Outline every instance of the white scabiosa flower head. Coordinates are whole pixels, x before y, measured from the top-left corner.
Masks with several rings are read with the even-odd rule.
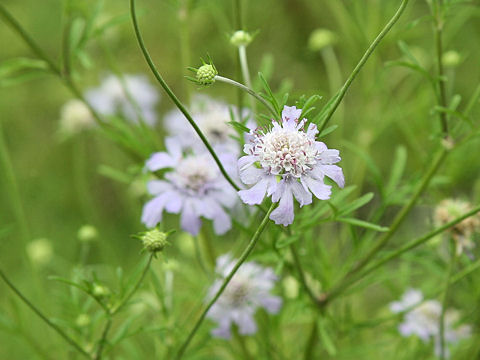
[[[438,357],[440,353],[440,319],[442,311],[442,305],[437,300],[429,300],[423,301],[423,295],[420,290],[410,289],[403,295],[401,300],[390,304],[390,308],[393,313],[405,312],[404,319],[397,329],[403,337],[416,336],[426,343],[433,340],[435,345],[435,353]],[[471,326],[464,324],[459,324],[460,317],[458,311],[453,309],[445,310],[444,327],[445,344],[454,344],[465,338],[469,338],[471,331]],[[445,348],[448,357],[450,352]]]
[[[471,240],[474,233],[480,231],[480,216],[476,214],[465,219],[448,230],[447,233],[455,240],[457,256],[465,252],[469,252],[476,244]],[[434,219],[436,224],[439,226],[444,225],[452,221],[471,210],[473,209],[469,202],[457,199],[445,199],[436,207]]]
[[[272,197],[272,202],[279,202],[279,206],[272,212],[270,217],[277,224],[288,225],[292,223],[294,218],[293,203],[294,196],[301,206],[310,204],[312,200],[312,193],[321,200],[329,199],[331,194],[331,187],[324,183],[324,176],[332,178],[340,187],[344,187],[344,178],[342,169],[334,164],[341,160],[338,150],[330,149],[322,142],[316,141],[315,137],[318,132],[316,125],[311,123],[305,132],[306,118],[300,121],[301,109],[284,106],[281,122],[273,121],[272,129],[258,129],[250,133],[250,140],[244,147],[244,151],[247,155],[240,158],[238,164],[241,181],[248,185],[253,185],[250,189],[239,191],[239,195],[244,202],[250,205],[260,204],[266,195]]]
[[[86,92],[86,98],[90,105],[99,113],[105,115],[113,115],[117,114],[123,116],[133,122],[137,122],[140,115],[147,124],[152,125],[156,124],[157,118],[155,108],[160,98],[158,91],[151,85],[146,76],[142,75],[124,75],[122,80],[114,75],[108,75],[103,80],[99,87],[91,89]]]
[[[246,262],[237,271],[218,300],[211,308],[206,316],[216,322],[218,327],[212,330],[212,336],[228,339],[231,335],[231,325],[236,324],[241,335],[246,335],[253,334],[257,331],[257,327],[254,317],[255,312],[258,308],[263,307],[268,312],[272,314],[278,313],[282,304],[282,299],[270,293],[276,283],[277,278],[272,269],[263,267],[253,262]],[[220,276],[212,286],[209,291],[208,300],[212,298],[221,286],[225,277],[228,275],[235,265],[236,261],[229,254],[221,256],[217,260],[216,271]]]
[[[200,216],[212,220],[215,232],[220,235],[231,229],[231,219],[225,210],[234,206],[237,200],[236,193],[220,173],[210,154],[206,153],[184,153],[175,138],[166,138],[167,152],[160,152],[152,155],[145,165],[151,172],[168,168],[172,169],[164,175],[164,180],[152,180],[147,184],[149,193],[155,197],[144,206],[142,217],[142,222],[148,227],[154,227],[161,221],[163,211],[176,214],[181,213],[181,228],[193,235],[197,235],[201,226]],[[227,170],[233,167],[231,156],[223,154],[220,158]]]
[[[95,122],[87,106],[81,101],[77,99],[73,99],[66,102],[62,107],[60,111],[60,131],[62,135],[71,136],[79,133],[85,130],[87,130],[95,126]]]

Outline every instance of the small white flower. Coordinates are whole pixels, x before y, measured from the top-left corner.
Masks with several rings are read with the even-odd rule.
[[[208,313],[207,317],[217,322],[218,327],[212,330],[212,336],[229,339],[231,335],[231,327],[232,323],[237,324],[240,335],[246,335],[253,334],[257,331],[257,327],[254,317],[257,308],[262,307],[268,312],[272,314],[278,313],[282,304],[282,298],[269,294],[278,279],[271,268],[265,268],[253,262],[246,262],[237,271],[218,300],[212,307]],[[208,299],[212,298],[221,286],[225,277],[228,275],[235,265],[236,261],[227,254],[219,257],[217,260],[216,271],[222,277],[213,284],[209,291]]]
[[[160,98],[159,94],[156,88],[151,85],[146,76],[142,75],[124,75],[123,78],[125,86],[122,85],[122,81],[116,75],[108,75],[104,79],[99,87],[88,90],[85,96],[90,105],[99,113],[105,115],[112,115],[119,114],[134,122],[138,122],[138,111],[148,125],[154,125],[158,119],[155,111],[155,107]]]

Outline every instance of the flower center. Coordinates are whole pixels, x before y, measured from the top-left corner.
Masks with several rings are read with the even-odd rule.
[[[225,299],[228,303],[234,307],[238,307],[242,305],[246,302],[250,290],[249,286],[247,282],[242,280],[232,280],[228,286],[225,292]]]
[[[196,195],[203,195],[209,188],[209,184],[217,178],[217,174],[214,167],[211,164],[204,156],[191,156],[181,160],[176,168],[175,172],[171,175],[172,179],[180,189]]]
[[[289,130],[282,128],[275,128],[257,139],[257,143],[253,147],[253,154],[258,157],[262,167],[274,175],[289,174],[298,178],[307,171],[311,170],[316,161],[316,156],[319,154],[315,147],[315,143],[308,137],[306,133],[295,130]]]

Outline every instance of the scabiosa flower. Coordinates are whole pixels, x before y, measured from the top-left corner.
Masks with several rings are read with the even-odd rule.
[[[119,114],[132,121],[137,122],[139,113],[148,125],[155,125],[157,118],[155,111],[155,107],[160,97],[156,89],[151,85],[146,76],[142,75],[123,75],[124,87],[121,80],[116,75],[108,75],[104,79],[99,87],[87,91],[85,95],[87,100],[96,111],[104,115],[110,115]]]
[[[435,354],[439,356],[441,351],[440,344],[440,320],[442,309],[440,302],[433,300],[423,301],[423,295],[420,290],[410,289],[403,295],[401,301],[390,303],[390,308],[392,312],[397,313],[409,310],[405,315],[404,321],[399,325],[398,329],[401,335],[405,337],[413,335],[417,336],[426,343],[433,339],[435,344]],[[445,311],[444,326],[444,335],[446,344],[454,344],[465,338],[469,337],[471,332],[471,327],[468,325],[458,325],[460,316],[458,311],[453,309],[449,309]],[[448,349],[445,349],[447,357],[449,354]]]
[[[475,245],[472,240],[473,233],[480,231],[480,216],[477,214],[465,219],[448,230],[448,233],[451,235],[455,242],[457,255],[461,255],[464,251],[469,252]],[[452,221],[456,218],[472,210],[471,204],[465,201],[457,199],[445,199],[439,204],[435,210],[435,223],[440,226]]]
[[[282,305],[282,298],[269,294],[274,286],[277,278],[272,269],[263,267],[254,262],[245,262],[237,271],[218,300],[211,308],[207,314],[207,317],[217,322],[218,327],[212,330],[212,336],[229,339],[231,335],[230,329],[233,322],[236,324],[241,335],[246,335],[253,334],[258,330],[254,317],[257,308],[262,307],[268,312],[272,314],[278,313]],[[220,288],[224,280],[235,266],[236,260],[231,258],[230,254],[226,254],[217,258],[216,271],[221,277],[211,287],[208,294],[208,299],[212,298]]]
[[[260,204],[266,195],[272,197],[272,202],[279,202],[279,206],[271,213],[270,217],[277,224],[288,225],[292,223],[294,218],[293,197],[297,199],[301,206],[310,204],[312,200],[312,193],[319,199],[324,200],[329,199],[331,194],[331,186],[324,184],[324,176],[328,176],[336,182],[340,187],[344,187],[344,176],[341,168],[333,164],[341,160],[338,150],[328,149],[324,143],[314,140],[318,130],[315,124],[310,124],[306,132],[304,130],[306,119],[299,121],[302,109],[284,106],[281,122],[272,121],[273,127],[269,130],[256,130],[251,132],[250,140],[244,147],[244,151],[247,155],[242,157],[237,161],[242,182],[248,185],[254,185],[250,189],[239,191],[239,195],[244,202],[250,205]]]
[[[240,152],[240,147],[238,141],[234,139],[237,134],[233,128],[228,124],[232,119],[232,113],[236,114],[237,108],[221,101],[215,100],[205,96],[195,95],[192,101],[190,111],[194,120],[209,142],[217,153],[227,152],[237,156]],[[178,109],[174,109],[165,116],[164,125],[167,130],[172,136],[175,136],[184,149],[193,149],[197,151],[205,151],[205,147],[196,133],[184,116]],[[255,127],[254,122],[250,120],[247,124],[247,127]],[[242,114],[243,117],[248,114]]]
[[[142,222],[149,228],[156,226],[162,219],[163,210],[176,214],[181,213],[181,228],[193,235],[197,235],[201,226],[200,216],[213,221],[214,230],[216,234],[223,234],[231,228],[231,219],[224,209],[233,207],[238,199],[235,192],[221,174],[209,153],[192,153],[185,155],[175,138],[166,138],[167,152],[154,153],[146,163],[148,170],[155,171],[167,168],[172,169],[164,175],[165,180],[152,180],[147,185],[149,193],[155,197],[143,207]],[[219,157],[226,169],[232,168],[232,157],[227,154],[220,154]]]

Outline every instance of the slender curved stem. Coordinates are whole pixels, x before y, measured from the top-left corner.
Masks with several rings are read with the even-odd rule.
[[[243,79],[246,85],[249,89],[253,89],[248,64],[247,54],[245,45],[238,46],[238,50],[239,58]],[[251,109],[254,114],[256,113],[256,109],[255,102],[253,98],[250,98]]]
[[[233,268],[226,278],[224,280],[220,288],[209,302],[203,311],[192,329],[184,342],[180,348],[175,359],[179,360],[182,358],[188,346],[195,335],[210,309],[215,303],[223,292],[237,271],[247,258],[253,250],[261,234],[265,228],[269,221],[270,212],[271,213],[275,207],[275,202],[270,207],[246,248]]]
[[[323,306],[344,291],[350,282],[352,277],[365,267],[388,242],[396,232],[419,199],[422,194],[429,184],[433,176],[437,171],[449,152],[444,146],[434,159],[430,167],[425,174],[421,182],[413,195],[400,211],[394,219],[387,233],[386,231],[374,247],[346,274],[340,282],[324,295],[322,302]]]
[[[330,119],[343,99],[347,91],[351,84],[358,74],[363,66],[366,62],[377,46],[390,30],[400,17],[405,9],[407,5],[409,0],[402,0],[401,4],[397,11],[391,19],[377,36],[368,48],[348,78],[345,83],[339,91],[335,96],[335,100],[322,123],[319,129],[320,134],[324,130],[328,123]]]
[[[235,86],[240,89],[246,92],[255,98],[260,102],[273,114],[275,119],[277,119],[278,115],[271,105],[262,97],[260,95],[250,88],[240,83],[228,78],[222,76],[216,75],[215,80],[219,81]]]
[[[212,156],[222,174],[229,183],[238,191],[240,189],[236,183],[230,177],[221,163],[217,155],[208,141],[185,107],[175,95],[158,71],[146,47],[141,34],[140,31],[136,15],[135,4],[135,0],[130,0],[130,12],[135,33],[139,46],[146,61],[150,69],[161,86],[169,97],[183,114],[207,148],[209,152]]]
[[[294,264],[297,271],[300,282],[307,293],[315,305],[318,305],[319,303],[317,296],[316,296],[308,285],[306,281],[305,275],[298,253],[296,249],[295,244],[292,244],[290,247]]]
[[[109,316],[101,337],[98,343],[98,348],[96,353],[93,359],[95,360],[99,360],[101,359],[103,350],[106,342],[107,336],[112,324],[112,318]]]
[[[130,292],[121,302],[115,309],[110,312],[112,316],[116,314],[124,307],[139,288],[143,281],[150,267],[154,255],[150,254],[149,258],[145,267],[142,273],[134,287]]]
[[[48,319],[44,314],[23,295],[6,276],[0,268],[0,276],[7,285],[27,306],[38,316],[50,327],[55,331],[67,342],[73,347],[81,354],[91,360],[90,354],[83,349],[80,345],[55,324]]]

